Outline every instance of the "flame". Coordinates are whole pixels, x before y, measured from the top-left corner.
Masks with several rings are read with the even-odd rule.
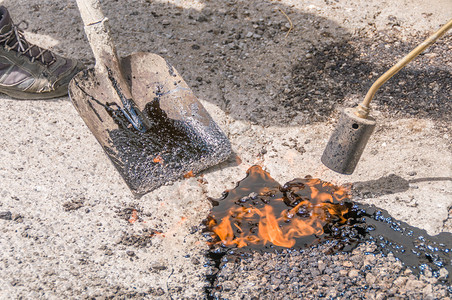
[[[259,236],[262,238],[264,245],[268,242],[270,242],[277,246],[291,247],[295,244],[295,240],[290,237],[290,232],[285,234],[281,228],[280,228],[277,220],[273,213],[273,208],[269,205],[265,205],[264,208],[265,213],[264,217],[260,219],[259,224]]]
[[[183,177],[186,178],[190,178],[195,176],[192,170],[190,170],[190,171],[184,174]]]
[[[219,237],[223,242],[225,245],[229,246],[234,244],[233,241],[234,236],[232,228],[230,221],[229,216],[225,218],[224,218],[220,224],[213,229],[214,231]]]
[[[161,165],[164,161],[163,158],[159,155],[157,155],[153,160],[154,163],[161,163]]]
[[[346,223],[345,215],[349,209],[340,203],[349,198],[349,191],[344,187],[339,187],[319,179],[308,178],[304,179],[296,179],[288,183],[283,187],[279,186],[269,175],[259,167],[252,167],[248,172],[248,177],[238,184],[235,190],[227,191],[227,196],[218,202],[225,201],[223,206],[228,207],[225,216],[221,218],[223,211],[219,211],[218,220],[212,212],[206,224],[208,229],[212,232],[213,244],[220,244],[227,247],[245,247],[251,245],[264,245],[271,244],[282,247],[293,247],[296,243],[298,238],[308,236],[321,236],[324,232],[324,226],[332,221]],[[246,195],[254,195],[254,198]]]
[[[133,209],[132,213],[128,221],[130,221],[128,222],[132,224],[134,223],[139,219],[137,210]]]

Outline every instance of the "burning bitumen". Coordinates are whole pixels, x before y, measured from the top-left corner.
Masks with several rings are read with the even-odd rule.
[[[300,296],[313,295],[309,280],[322,283],[325,275],[330,282],[323,290],[314,296],[347,297],[372,292],[374,297],[380,289],[387,295],[436,297],[451,292],[452,252],[452,234],[446,232],[432,237],[425,231],[394,219],[384,210],[352,202],[350,192],[345,188],[314,178],[295,179],[282,186],[258,166],[252,166],[247,173],[247,177],[238,183],[235,189],[226,191],[221,199],[211,199],[214,208],[205,222],[206,232],[211,248],[209,255],[212,263],[212,274],[208,277],[211,284],[207,291],[212,298],[224,297],[230,289],[237,291],[240,276],[250,284],[249,276],[268,277],[264,282],[258,280],[247,287],[239,285],[249,295],[264,293],[272,297],[285,295]],[[382,288],[376,284],[382,277],[388,279]],[[397,289],[395,278],[407,278]],[[318,269],[307,275],[302,266]],[[384,265],[384,277],[374,272]],[[344,292],[338,292],[336,285],[344,285]],[[352,289],[362,278],[362,286]],[[407,294],[406,288],[414,293],[426,292],[422,294]],[[345,290],[353,290],[355,294],[346,295]],[[347,271],[347,257],[352,268]],[[339,257],[345,261],[336,266]],[[372,263],[364,263],[370,255]],[[255,270],[250,269],[247,265],[253,265]]]

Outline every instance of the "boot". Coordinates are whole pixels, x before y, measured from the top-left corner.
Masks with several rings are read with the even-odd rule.
[[[0,92],[19,99],[45,99],[64,96],[68,93],[67,88],[70,80],[77,72],[81,70],[81,66],[76,60],[68,59],[59,56],[46,49],[41,48],[26,41],[23,32],[12,21],[8,11],[5,7],[0,6]]]

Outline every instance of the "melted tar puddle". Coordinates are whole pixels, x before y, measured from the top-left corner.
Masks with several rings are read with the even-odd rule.
[[[384,255],[391,253],[405,265],[417,273],[423,273],[424,268],[430,267],[435,277],[439,277],[440,269],[445,268],[452,275],[452,233],[444,233],[434,236],[428,235],[426,231],[409,225],[393,218],[383,209],[353,202],[345,189],[326,182],[308,177],[303,179],[295,179],[282,186],[258,166],[252,166],[247,173],[247,177],[240,181],[234,189],[226,191],[221,199],[211,199],[214,208],[205,223],[211,250],[209,255],[218,269],[225,254],[246,254],[250,249],[256,251],[276,251],[287,248],[300,249],[321,243],[328,243],[332,253],[340,251],[352,251],[360,242],[374,241],[378,247],[374,254],[380,253]],[[450,286],[452,282],[450,274],[443,282]],[[215,273],[207,277],[213,286]]]

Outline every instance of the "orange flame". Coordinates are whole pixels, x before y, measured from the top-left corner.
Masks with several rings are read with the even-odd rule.
[[[190,178],[195,176],[192,170],[190,170],[190,171],[184,174],[183,177],[186,178]]]
[[[163,158],[159,155],[157,155],[153,160],[154,163],[161,163],[161,165],[164,161]]]
[[[252,167],[249,172],[249,176],[258,176],[260,186],[253,182],[251,186],[257,189],[254,194],[258,195],[252,203],[245,195],[250,194],[253,189],[240,183],[236,189],[228,192],[230,196],[226,196],[222,201],[229,200],[230,207],[227,211],[227,215],[218,223],[213,214],[206,225],[213,234],[214,244],[221,244],[228,247],[243,247],[254,244],[261,245],[271,244],[283,247],[293,247],[296,243],[296,239],[305,236],[321,236],[324,232],[324,226],[332,219],[345,223],[347,218],[343,217],[349,210],[340,202],[349,198],[349,191],[344,187],[338,187],[318,179],[297,179],[287,184],[287,190],[275,189],[274,180],[259,167]],[[293,205],[287,203],[289,192],[296,201]],[[265,187],[262,182],[271,183]]]
[[[128,222],[132,224],[134,223],[139,219],[137,210],[133,209],[132,213],[128,221],[130,221]]]
[[[273,213],[273,208],[268,205],[264,205],[265,216],[259,220],[259,236],[262,238],[264,245],[268,242],[270,242],[277,246],[291,247],[295,244],[295,240],[290,238],[290,233],[288,234],[283,233],[282,229],[280,228],[277,220]]]

